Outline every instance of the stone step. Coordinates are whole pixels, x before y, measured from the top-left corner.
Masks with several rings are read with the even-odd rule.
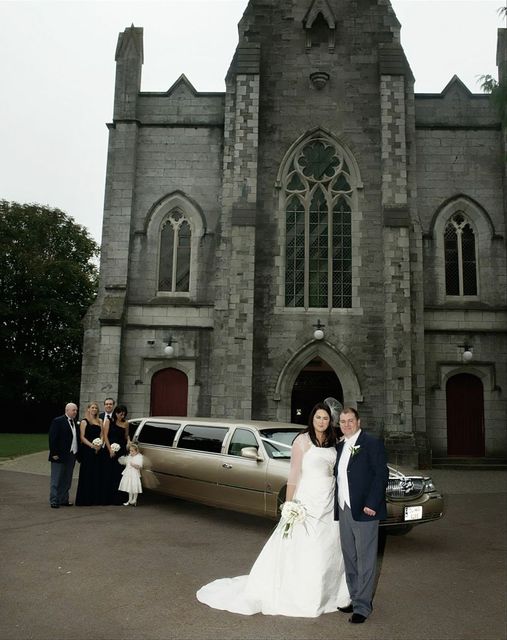
[[[503,458],[483,457],[484,458],[470,457],[440,457],[432,459],[432,468],[463,470],[469,469],[472,470],[507,470],[507,459]]]

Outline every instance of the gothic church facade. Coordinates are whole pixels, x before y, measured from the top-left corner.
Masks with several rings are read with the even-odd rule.
[[[488,96],[473,93],[455,76],[440,94],[414,94],[414,79],[400,43],[400,25],[388,0],[251,0],[239,25],[239,42],[227,75],[225,93],[199,93],[183,75],[164,93],[140,92],[144,30],[132,26],[119,35],[113,121],[110,125],[99,293],[85,320],[81,405],[111,395],[128,404],[130,415],[191,415],[305,422],[312,404],[329,396],[358,408],[365,426],[385,438],[392,459],[428,466],[433,458],[449,456],[499,458],[507,454],[507,356],[506,133]],[[506,82],[507,30],[498,29],[498,76]]]

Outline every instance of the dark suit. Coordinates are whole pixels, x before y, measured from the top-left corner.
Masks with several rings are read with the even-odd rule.
[[[354,611],[366,617],[371,613],[378,543],[378,521],[387,517],[385,491],[388,480],[388,472],[385,449],[382,441],[361,430],[355,444],[357,452],[351,455],[346,469],[350,502],[350,508],[345,504],[344,510],[339,506],[338,495],[339,491],[338,486],[335,492],[335,519],[339,520],[341,542],[345,565],[347,581]],[[347,444],[346,439],[337,444],[337,460],[335,468],[335,475],[339,483],[338,471],[340,458]],[[364,506],[376,511],[375,516],[370,516],[363,512]]]
[[[54,418],[50,426],[49,433],[49,459],[51,466],[50,504],[55,505],[65,504],[69,502],[69,493],[72,481],[72,476],[76,458],[75,454],[71,452],[73,437],[73,433],[67,415]],[[79,442],[79,430],[78,421],[75,419],[76,437],[77,442]]]

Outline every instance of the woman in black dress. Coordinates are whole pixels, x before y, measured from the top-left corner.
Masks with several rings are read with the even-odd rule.
[[[78,506],[102,505],[104,500],[103,467],[103,460],[104,452],[102,448],[103,436],[103,426],[99,416],[99,406],[97,402],[92,402],[87,406],[85,417],[80,423],[80,440],[79,453],[80,467],[78,484],[75,503]],[[97,439],[102,442],[94,444]]]
[[[127,455],[128,430],[127,409],[126,405],[118,405],[114,409],[110,420],[106,418],[104,422],[103,432],[106,449],[106,459],[105,463],[106,471],[106,477],[105,482],[107,486],[105,504],[120,505],[124,503],[128,498],[128,494],[118,490],[124,468],[118,461],[119,457]]]

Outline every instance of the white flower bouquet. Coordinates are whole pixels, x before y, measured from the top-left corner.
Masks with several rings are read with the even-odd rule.
[[[111,450],[115,453],[117,453],[120,449],[121,448],[119,444],[114,442],[111,445]]]
[[[298,501],[286,501],[281,508],[281,515],[282,537],[287,538],[292,535],[292,530],[295,524],[304,522],[307,516],[306,508]]]
[[[95,447],[101,447],[103,443],[102,439],[97,437],[92,442],[92,443],[94,446]],[[99,449],[95,449],[95,453],[97,453]]]

